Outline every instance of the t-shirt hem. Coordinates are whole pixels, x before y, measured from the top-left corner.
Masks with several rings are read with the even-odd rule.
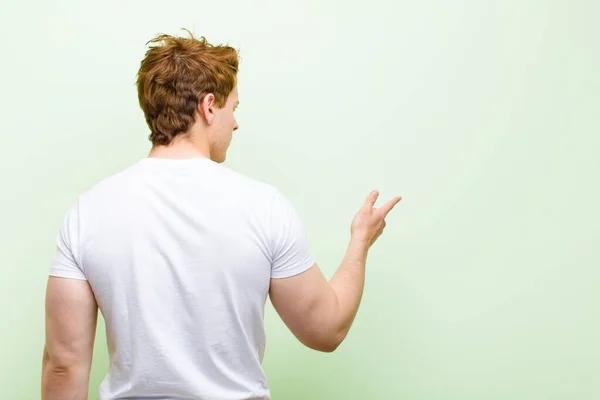
[[[80,273],[75,272],[71,271],[68,271],[56,268],[52,268],[52,269],[49,274],[51,276],[57,277],[74,279],[81,280],[87,280],[87,277],[86,277]]]
[[[309,269],[313,266],[315,262],[314,259],[310,259],[307,263],[300,264],[296,267],[288,269],[278,272],[271,272],[271,278],[276,279],[286,278],[297,275]]]

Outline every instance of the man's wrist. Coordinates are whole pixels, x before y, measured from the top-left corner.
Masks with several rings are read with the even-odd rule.
[[[363,251],[366,252],[369,250],[369,244],[367,239],[360,236],[354,235],[352,235],[350,241],[350,246]]]

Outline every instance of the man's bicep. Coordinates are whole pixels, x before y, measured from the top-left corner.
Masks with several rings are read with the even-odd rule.
[[[46,345],[45,349],[47,357],[55,364],[66,367],[83,363],[91,363],[97,320],[97,303],[88,281],[78,279],[62,278],[51,276],[48,281],[46,293]]]
[[[333,319],[336,314],[337,301],[334,293],[318,265],[314,263],[312,267],[301,273],[287,278],[272,278],[269,292],[271,301],[275,309],[291,332],[305,345],[316,350],[328,351],[336,340],[335,333],[332,329],[335,325]]]

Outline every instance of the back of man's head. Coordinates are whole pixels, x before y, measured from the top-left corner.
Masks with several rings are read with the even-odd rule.
[[[237,50],[229,46],[209,44],[204,37],[196,38],[188,30],[189,38],[160,35],[148,42],[151,46],[141,63],[137,79],[138,99],[151,133],[149,138],[154,145],[169,145],[176,135],[184,134],[194,123],[194,113],[206,94],[213,93],[217,107],[224,107],[230,93],[235,88],[239,62],[239,56]]]

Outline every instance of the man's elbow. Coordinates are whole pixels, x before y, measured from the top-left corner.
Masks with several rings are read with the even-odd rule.
[[[80,357],[76,354],[69,353],[60,355],[56,354],[52,355],[46,350],[44,350],[43,361],[43,369],[47,378],[63,381],[68,381],[72,379],[79,379],[90,368],[89,361],[84,357]]]
[[[71,367],[66,367],[49,362],[44,364],[42,378],[42,387],[43,399],[50,398],[54,399],[57,396],[51,397],[53,396],[48,397],[50,394],[59,393],[66,390],[69,390],[75,386],[78,386],[79,377],[79,373]]]
[[[79,371],[80,369],[75,366],[62,363],[57,363],[52,360],[47,360],[43,365],[43,380],[46,385],[56,386],[56,385],[60,386],[70,382],[76,379],[80,375]]]
[[[333,344],[328,344],[319,348],[318,351],[327,353],[331,353],[333,352],[339,347],[340,343],[335,343]]]
[[[327,353],[331,353],[335,351],[341,344],[345,338],[346,334],[338,334],[330,337],[324,338],[318,341],[309,344],[305,343],[308,347],[314,350]]]
[[[80,363],[75,363],[66,360],[58,361],[45,355],[44,359],[42,377],[42,400],[60,400],[68,398],[71,399],[87,399],[89,379],[89,369]]]
[[[71,370],[75,368],[80,364],[81,364],[82,358],[79,353],[68,351],[70,352],[57,352],[55,351],[51,354],[45,347],[43,357],[43,362],[44,366],[50,370],[55,371],[59,374],[63,374],[65,372]]]

